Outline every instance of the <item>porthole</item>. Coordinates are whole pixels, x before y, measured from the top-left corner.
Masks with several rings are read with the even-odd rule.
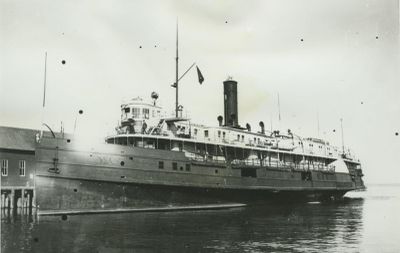
[[[124,166],[125,164],[124,160],[123,162],[122,160],[120,163],[121,166]]]

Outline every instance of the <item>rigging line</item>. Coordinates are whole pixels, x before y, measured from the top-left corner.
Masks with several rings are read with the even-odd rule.
[[[184,73],[178,80],[179,81],[194,67],[196,63],[193,63]]]

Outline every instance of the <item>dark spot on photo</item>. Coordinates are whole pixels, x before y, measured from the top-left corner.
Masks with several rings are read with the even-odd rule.
[[[68,218],[66,214],[63,214],[61,217],[62,220],[65,221],[68,219]]]
[[[62,64],[65,65],[66,63],[66,61],[64,60],[62,60]]]
[[[361,101],[361,104],[363,104],[363,101]]]
[[[378,39],[380,37],[377,36],[374,38]]]
[[[334,130],[333,128],[333,132],[336,132],[335,128]]]
[[[305,40],[301,39],[302,42]]]
[[[228,22],[229,21],[225,21],[226,25]]]
[[[39,240],[36,236],[34,239],[34,242],[38,242]]]
[[[75,188],[75,189],[72,190],[75,192],[79,191]]]
[[[79,114],[83,114],[83,110],[79,110]]]
[[[142,48],[142,46],[139,46],[139,48]]]
[[[400,134],[397,132],[394,134],[397,136]]]

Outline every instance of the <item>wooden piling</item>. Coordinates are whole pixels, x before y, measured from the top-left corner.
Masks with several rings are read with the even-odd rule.
[[[21,200],[22,208],[25,208],[25,190],[23,189],[21,189]]]
[[[11,190],[10,199],[10,209],[13,209],[14,207],[15,201],[14,200],[15,194],[15,190],[13,189]]]

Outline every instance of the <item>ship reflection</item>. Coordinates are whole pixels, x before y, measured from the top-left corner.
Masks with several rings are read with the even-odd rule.
[[[55,216],[35,218],[35,215],[2,213],[2,246],[3,252],[25,251],[44,252],[56,252],[62,250],[70,252],[129,252],[133,251],[146,252],[163,251],[185,252],[189,251],[236,252],[267,252],[271,251],[286,252],[348,252],[356,251],[360,244],[363,221],[362,217],[364,203],[364,199],[346,199],[341,202],[325,204],[311,204],[255,206],[228,210],[152,213],[136,213],[70,216],[65,220]]]

